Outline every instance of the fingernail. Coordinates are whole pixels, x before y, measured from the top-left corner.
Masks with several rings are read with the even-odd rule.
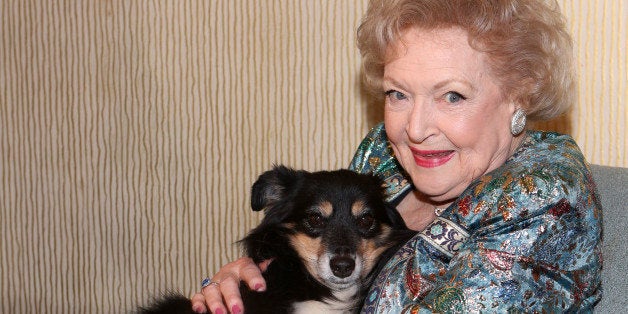
[[[239,306],[238,305],[234,305],[231,309],[231,312],[234,314],[240,314],[241,312],[241,310]]]
[[[193,307],[193,311],[197,313],[205,313],[207,312],[205,308],[197,305]]]
[[[254,290],[259,292],[263,290],[263,285],[261,283],[257,283],[254,287]]]
[[[218,308],[215,312],[215,314],[223,314],[223,310],[219,308],[219,310]]]

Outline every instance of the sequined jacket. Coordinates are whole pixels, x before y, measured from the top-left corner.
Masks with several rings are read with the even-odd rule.
[[[477,179],[435,220],[401,248],[378,275],[368,294],[362,313],[413,313],[436,312],[446,313],[589,312],[601,297],[601,208],[589,168],[574,140],[568,136],[555,133],[529,131],[520,147],[501,167]],[[395,159],[386,137],[384,127],[380,124],[370,132],[360,145],[349,168],[362,173],[374,173],[385,180],[388,201],[397,202],[412,189],[412,184]]]

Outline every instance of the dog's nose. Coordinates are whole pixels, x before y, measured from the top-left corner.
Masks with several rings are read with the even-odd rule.
[[[330,259],[330,267],[334,275],[340,278],[345,278],[351,275],[355,267],[355,262],[353,258],[346,256],[337,256]]]

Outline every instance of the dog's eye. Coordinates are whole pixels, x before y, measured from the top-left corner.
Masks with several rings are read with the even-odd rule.
[[[361,228],[363,230],[368,230],[372,227],[374,222],[374,218],[372,215],[368,214],[358,218],[357,222],[360,229]]]
[[[324,223],[325,222],[323,217],[319,214],[317,213],[313,213],[308,216],[306,221],[308,225],[312,228],[319,228],[323,227]]]

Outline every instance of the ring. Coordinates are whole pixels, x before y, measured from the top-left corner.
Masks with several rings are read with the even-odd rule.
[[[211,279],[210,278],[206,278],[202,280],[201,285],[201,289],[202,289],[210,285],[214,285],[219,286],[219,283],[217,282],[211,281]]]

